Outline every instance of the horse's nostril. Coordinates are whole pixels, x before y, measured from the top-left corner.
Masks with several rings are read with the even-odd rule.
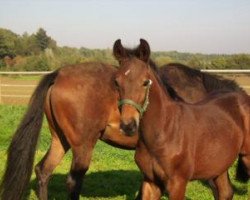
[[[121,122],[120,128],[128,135],[131,135],[135,133],[137,126],[136,127],[136,122],[135,120],[131,120],[131,122],[127,123]]]

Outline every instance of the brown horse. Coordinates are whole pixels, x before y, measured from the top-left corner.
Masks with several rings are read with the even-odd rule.
[[[110,65],[98,63],[85,63],[72,66],[68,66],[45,76],[36,89],[32,97],[27,111],[12,140],[8,150],[8,158],[6,168],[1,187],[1,199],[9,200],[16,200],[21,198],[30,179],[36,146],[42,124],[43,112],[45,111],[52,137],[50,148],[44,157],[35,168],[36,173],[39,185],[38,195],[40,199],[47,199],[47,187],[50,175],[54,169],[59,163],[70,147],[74,155],[71,168],[67,183],[70,193],[70,199],[78,199],[81,187],[83,176],[87,170],[91,159],[92,151],[98,139],[104,140],[106,142],[115,146],[127,149],[134,149],[137,141],[137,136],[130,138],[120,134],[119,129],[120,116],[117,106],[117,94],[114,86],[111,80],[116,68]]]
[[[119,132],[120,114],[117,108],[117,93],[111,80],[114,73],[118,70],[114,66],[98,63],[85,63],[72,66],[68,66],[60,69],[44,77],[35,90],[27,111],[22,120],[12,140],[8,150],[8,158],[5,172],[0,189],[1,199],[13,200],[20,199],[24,192],[27,186],[31,176],[36,146],[42,123],[43,115],[44,111],[48,121],[52,136],[51,146],[47,153],[35,168],[36,173],[39,185],[38,190],[38,197],[41,199],[47,199],[47,185],[52,172],[59,163],[67,151],[71,148],[73,152],[73,160],[68,180],[68,184],[70,195],[72,199],[77,199],[80,192],[83,177],[89,166],[92,152],[97,140],[100,139],[116,147],[127,149],[135,149],[138,136],[128,137]],[[127,56],[135,56],[142,59],[141,50],[147,43],[143,39],[137,48],[129,50],[122,48],[126,53]],[[183,79],[192,80],[189,73],[190,68],[184,71],[177,66],[175,76],[180,76],[177,72],[181,74]],[[172,94],[173,99],[178,99],[178,95],[174,92],[178,90],[179,85],[173,82],[173,87],[166,84],[169,93]],[[169,81],[174,80],[174,74],[168,75],[166,70],[164,78]],[[181,98],[188,101],[190,94],[182,92]],[[213,84],[213,90],[217,90],[219,84]],[[155,71],[157,68],[151,60],[151,66]],[[201,81],[193,86],[200,84],[206,84]],[[230,87],[229,90],[234,90],[234,87]],[[193,90],[198,90],[194,86]],[[203,95],[207,95],[206,90]],[[117,44],[121,45],[120,40]]]
[[[239,171],[246,181],[250,176],[250,98],[243,92],[230,92],[214,93],[210,95],[205,99],[193,105],[183,102],[177,102],[173,100],[165,89],[160,79],[154,71],[150,68],[148,63],[150,52],[149,46],[145,46],[141,53],[143,54],[144,62],[134,57],[128,57],[116,46],[114,46],[114,53],[120,61],[120,67],[115,76],[115,83],[121,99],[121,127],[126,134],[131,135],[135,130],[139,129],[139,141],[136,151],[135,159],[137,164],[144,175],[144,179],[141,187],[141,191],[138,198],[145,199],[159,199],[164,191],[167,190],[171,200],[183,200],[185,197],[185,191],[188,181],[196,179],[203,179],[208,180],[213,190],[215,199],[224,200],[233,198],[233,192],[228,175],[228,169],[240,154],[241,166],[244,171]]]

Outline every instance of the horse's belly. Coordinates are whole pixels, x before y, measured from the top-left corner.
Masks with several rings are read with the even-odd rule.
[[[196,158],[194,172],[192,179],[210,179],[219,175],[228,170],[228,169],[234,162],[237,158],[239,151],[239,147],[236,145],[226,145],[221,147],[223,148],[218,148],[216,151],[216,148],[213,144],[214,148],[214,151],[206,151],[204,150],[200,152],[201,154]]]

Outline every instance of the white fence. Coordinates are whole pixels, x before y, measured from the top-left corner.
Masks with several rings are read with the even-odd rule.
[[[3,87],[4,89],[9,88],[19,88],[18,91],[21,88],[31,89],[31,90],[35,88],[38,85],[34,84],[7,84],[1,81],[1,76],[4,75],[9,75],[7,76],[14,75],[44,75],[50,73],[50,71],[43,71],[39,72],[0,72],[0,104],[3,103],[2,98],[24,98],[28,99],[30,97],[31,93],[29,94],[19,94],[15,93],[11,94],[5,94],[3,91]],[[241,75],[249,75],[249,81],[246,82],[242,85],[240,82],[241,87],[249,91],[248,93],[250,94],[250,70],[242,70],[235,69],[231,70],[201,70],[202,72],[206,72],[211,73],[225,75],[232,75],[235,77]]]
[[[2,76],[5,75],[11,76],[12,75],[36,75],[41,76],[50,73],[50,71],[46,71],[32,72],[13,72],[4,71],[0,72],[0,104],[2,104],[3,103],[2,98],[24,98],[29,99],[31,95],[32,94],[25,94],[27,95],[12,93],[14,94],[6,94],[3,92],[3,88],[19,88],[17,89],[24,88],[28,88],[33,89],[38,85],[34,84],[7,84],[2,81]]]

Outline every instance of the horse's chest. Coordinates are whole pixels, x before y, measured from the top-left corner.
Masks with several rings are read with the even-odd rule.
[[[135,159],[138,166],[143,173],[148,178],[153,181],[154,180],[157,178],[158,179],[163,179],[165,178],[165,174],[163,169],[156,158],[152,153],[148,151],[146,147],[142,145],[139,145],[140,147],[136,149]]]
[[[174,152],[169,151],[165,151],[166,149],[149,150],[146,148],[144,144],[143,145],[139,145],[140,147],[136,149],[135,159],[137,164],[140,169],[144,174],[148,178],[153,181],[156,180],[160,180],[164,182],[168,179],[170,175],[174,170],[175,166],[180,164],[178,163],[182,162],[185,163],[184,160],[185,160],[183,156],[182,155],[178,155]]]

